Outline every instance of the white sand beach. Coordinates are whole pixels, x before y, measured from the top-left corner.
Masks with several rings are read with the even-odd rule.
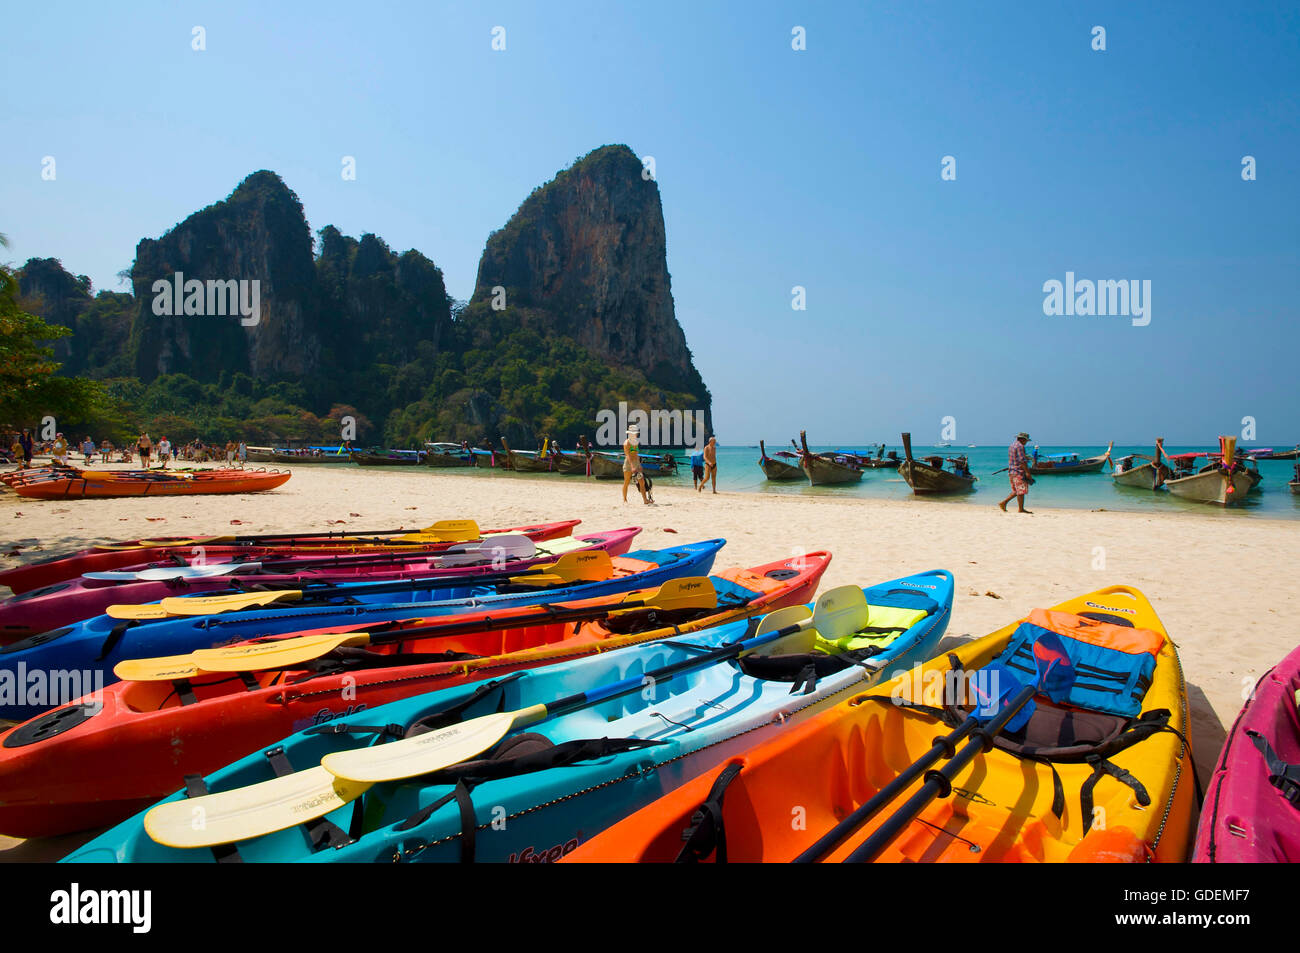
[[[1170,513],[1153,516],[1122,512],[1037,509],[1031,517],[1001,513],[994,507],[917,500],[904,502],[723,493],[718,495],[656,485],[656,505],[620,501],[620,485],[577,478],[405,470],[385,471],[302,466],[281,490],[258,495],[45,502],[0,494],[0,569],[102,541],[150,536],[419,527],[443,518],[472,517],[486,529],[554,518],[580,517],[588,531],[641,525],[637,546],[651,549],[713,536],[728,539],[718,565],[754,564],[800,550],[829,549],[835,556],[822,588],[849,583],[865,585],[924,569],[945,568],[956,574],[957,596],[949,637],[981,636],[1036,608],[1109,585],[1127,583],[1146,592],[1179,648],[1188,685],[1196,759],[1203,778],[1208,775],[1228,728],[1256,679],[1294,647],[1300,632],[1300,594],[1293,583],[1295,524],[1281,520],[1239,519],[1234,512]],[[54,859],[91,836],[85,833],[40,843],[0,838],[0,859]]]

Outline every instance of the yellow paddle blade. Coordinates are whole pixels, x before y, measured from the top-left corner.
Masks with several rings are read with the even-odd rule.
[[[212,672],[233,672],[292,667],[319,657],[343,645],[367,645],[371,636],[365,632],[348,633],[322,634],[257,643],[196,650],[191,657],[201,670]]]
[[[170,597],[162,600],[160,606],[171,615],[182,616],[190,616],[212,614],[220,612],[246,609],[281,602],[299,601],[303,596],[303,592],[298,590],[284,590],[267,592],[245,593],[204,597]]]
[[[122,620],[152,620],[170,618],[173,614],[169,612],[160,604],[131,605],[110,605],[105,611],[109,617]]]
[[[641,590],[630,593],[620,601],[640,603],[640,607],[617,610],[610,615],[639,611],[643,608],[650,607],[664,610],[701,609],[717,609],[717,595],[711,579],[707,575],[670,580],[654,590]]]
[[[376,783],[417,776],[452,765],[473,757],[492,747],[515,726],[517,719],[526,722],[545,715],[545,706],[540,705],[519,711],[493,714],[383,745],[329,754],[322,759],[321,767],[340,778],[355,782]]]
[[[231,544],[237,541],[234,536],[212,536],[210,537],[197,537],[181,539],[161,540],[142,540],[138,543],[122,544],[107,544],[94,547],[95,551],[124,551],[145,548],[168,547],[185,547],[203,545],[214,545]]]
[[[165,681],[194,677],[201,671],[190,654],[165,657],[127,660],[117,663],[113,669],[115,676],[124,681]]]
[[[539,564],[529,568],[531,573],[544,573],[511,577],[510,582],[518,584],[552,586],[561,583],[604,581],[613,577],[614,569],[611,557],[605,549],[565,553],[552,563]]]
[[[424,542],[470,542],[480,539],[480,531],[476,521],[470,519],[441,520],[419,531],[397,537],[397,541]]]
[[[288,828],[325,815],[361,796],[370,785],[355,783],[339,778],[319,766],[261,783],[234,790],[160,804],[151,809],[144,818],[144,829],[156,843],[178,848],[198,848],[246,840]]]

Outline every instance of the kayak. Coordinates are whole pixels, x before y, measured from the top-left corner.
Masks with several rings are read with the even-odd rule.
[[[297,733],[209,775],[99,836],[64,859],[69,861],[206,862],[235,855],[246,861],[450,861],[529,862],[555,860],[604,828],[753,742],[778,733],[880,676],[880,670],[932,654],[946,628],[952,605],[952,576],[932,571],[863,590],[848,586],[821,595],[811,621],[808,607],[788,607],[764,617],[775,629],[764,635],[758,619],[734,622],[699,632],[416,696]],[[449,739],[477,737],[484,723],[517,725],[499,742],[450,756],[451,766],[415,777],[360,785],[335,777],[320,763],[325,756],[397,758]],[[850,622],[802,654],[735,657],[744,648],[781,634],[790,618],[802,620],[793,630],[828,617]],[[208,792],[242,804],[233,846],[225,807],[215,800],[188,802]],[[176,831],[165,819],[197,810],[206,818],[202,831]],[[247,787],[267,781],[302,790],[303,797],[267,799],[265,789]],[[516,719],[524,706],[556,706],[530,712],[546,720]],[[804,631],[810,647],[818,628]],[[406,742],[382,744],[404,734]]]
[[[103,613],[111,605],[148,603],[172,596],[211,594],[252,588],[287,589],[316,584],[482,575],[508,568],[521,570],[552,559],[564,553],[588,549],[611,549],[615,552],[626,551],[635,532],[626,530],[610,533],[568,537],[535,543],[525,537],[487,537],[480,543],[453,548],[454,560],[445,549],[437,553],[386,553],[244,558],[223,562],[204,555],[188,566],[181,560],[151,564],[103,573],[87,573],[80,578],[56,583],[0,600],[0,643],[11,642]],[[506,564],[493,558],[493,541],[513,544],[510,551],[518,554]],[[480,551],[455,551],[472,545]]]
[[[1234,723],[1208,785],[1198,828],[1193,861],[1200,863],[1300,863],[1300,708],[1300,647],[1262,677]]]
[[[572,862],[715,861],[740,862],[840,861],[867,841],[928,778],[920,772],[872,816],[851,819],[835,838],[825,836],[925,754],[967,714],[941,705],[978,692],[998,696],[989,665],[1000,658],[1011,673],[1033,672],[1036,642],[1047,632],[1057,634],[1075,668],[1067,701],[1055,702],[1038,693],[1026,726],[998,735],[993,750],[980,753],[951,779],[951,795],[930,802],[874,855],[854,858],[901,862],[1183,861],[1195,807],[1186,692],[1177,651],[1145,597],[1134,588],[1115,586],[1066,601],[962,646],[742,753],[610,828],[565,858]],[[790,823],[792,805],[800,807],[800,825]],[[933,768],[943,768],[945,754],[934,752]]]
[[[18,837],[44,837],[116,823],[174,791],[186,775],[204,775],[294,732],[416,694],[700,630],[809,600],[832,557],[817,551],[804,556],[665,583],[667,589],[689,581],[715,594],[712,607],[663,608],[654,588],[548,605],[471,610],[453,615],[405,620],[377,630],[366,648],[330,641],[330,648],[309,662],[266,668],[254,663],[236,678],[229,672],[190,672],[169,664],[147,679],[107,685],[99,699],[86,698],[33,719],[0,736],[0,833]],[[354,634],[368,630],[349,625],[300,634]],[[259,647],[301,641],[289,638],[246,644]],[[638,602],[650,608],[625,608],[615,617],[609,611]]]
[[[208,560],[276,555],[285,556],[315,551],[333,553],[399,550],[418,552],[440,552],[453,545],[477,541],[499,534],[524,535],[537,542],[570,535],[580,520],[568,520],[480,532],[473,520],[451,520],[433,524],[424,530],[371,532],[235,537],[225,536],[171,537],[130,541],[97,547],[49,558],[0,572],[0,584],[17,594],[97,571],[111,571],[143,566],[165,558],[201,556]],[[444,527],[454,531],[439,532]]]
[[[39,476],[10,484],[10,488],[23,497],[37,499],[107,498],[122,497],[249,493],[274,489],[288,481],[292,474],[288,471],[209,470],[159,476],[164,471],[136,476],[114,474],[106,471],[94,475],[80,471]]]
[[[501,605],[567,601],[656,586],[671,578],[707,573],[724,540],[716,539],[662,550],[641,550],[613,557],[609,578],[577,584],[526,585],[527,577],[497,580],[401,580],[384,583],[351,583],[250,595],[290,599],[290,605],[149,620],[119,619],[107,614],[0,647],[0,719],[22,721],[91,693],[95,686],[115,683],[114,667],[123,660],[175,655],[250,639],[337,625],[369,625],[422,616],[443,615]]]

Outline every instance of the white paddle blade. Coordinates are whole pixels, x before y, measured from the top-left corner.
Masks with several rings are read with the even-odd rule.
[[[388,744],[329,754],[322,759],[321,766],[336,776],[354,782],[376,783],[418,776],[470,759],[492,747],[512,729],[520,712],[506,712],[493,714]]]
[[[777,609],[763,616],[755,632],[755,637],[777,631],[795,625],[803,624],[805,629],[772,642],[741,653],[741,657],[751,654],[765,655],[799,651],[800,646],[807,645],[806,651],[810,651],[815,634],[805,634],[810,628],[809,624],[813,614],[807,606],[802,604]]]
[[[142,581],[163,581],[178,578],[211,578],[261,569],[261,564],[256,562],[245,562],[243,563],[218,563],[180,567],[158,567],[140,571],[135,574],[136,578]]]
[[[144,818],[144,829],[155,842],[174,848],[197,848],[246,840],[285,829],[321,817],[359,797],[370,786],[341,779],[319,766],[258,784],[219,793],[160,804],[149,811]]]
[[[825,592],[817,599],[812,628],[825,639],[831,641],[855,634],[869,625],[869,609],[863,590],[857,586],[846,585]]]

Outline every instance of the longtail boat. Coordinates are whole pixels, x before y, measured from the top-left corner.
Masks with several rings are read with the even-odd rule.
[[[429,467],[440,468],[470,467],[474,465],[474,458],[473,451],[467,449],[460,444],[445,442],[428,443],[424,452],[424,464]]]
[[[809,450],[806,438],[806,431],[800,430],[800,444],[796,446],[800,451],[800,467],[807,476],[811,485],[828,485],[860,482],[865,471],[851,458],[843,455],[829,454],[814,454]]]
[[[382,453],[371,451],[355,451],[350,452],[350,458],[353,462],[363,466],[413,466],[418,465],[422,462],[421,455],[415,451],[387,451]]]
[[[916,495],[961,493],[973,490],[978,478],[969,471],[968,457],[963,456],[947,458],[953,469],[944,469],[945,458],[937,455],[918,460],[913,457],[910,433],[902,433],[905,458],[897,470]]]
[[[1174,471],[1164,462],[1163,445],[1163,438],[1157,438],[1154,457],[1136,454],[1126,455],[1115,462],[1112,474],[1113,481],[1118,485],[1153,490],[1158,489],[1165,481],[1174,475]]]
[[[1112,440],[1103,454],[1081,459],[1077,453],[1040,455],[1036,452],[1031,458],[1029,470],[1031,475],[1063,475],[1100,472],[1104,465],[1111,460],[1111,451],[1113,447]]]
[[[760,456],[759,465],[768,480],[775,481],[804,479],[804,475],[798,463],[799,455],[789,451],[778,451],[772,456],[767,455],[764,441],[760,440]]]
[[[1170,459],[1179,464],[1179,475],[1165,481],[1165,485],[1173,495],[1190,500],[1227,506],[1242,504],[1254,483],[1245,467],[1236,459],[1235,451],[1236,437],[1220,436],[1221,458],[1195,472],[1190,472],[1197,458],[1210,455],[1205,453],[1194,453],[1174,455]],[[1224,459],[1232,462],[1225,465]]]
[[[553,468],[548,457],[542,453],[534,451],[520,451],[510,448],[507,441],[503,438],[502,443],[508,463],[508,468],[520,472],[551,472]]]

